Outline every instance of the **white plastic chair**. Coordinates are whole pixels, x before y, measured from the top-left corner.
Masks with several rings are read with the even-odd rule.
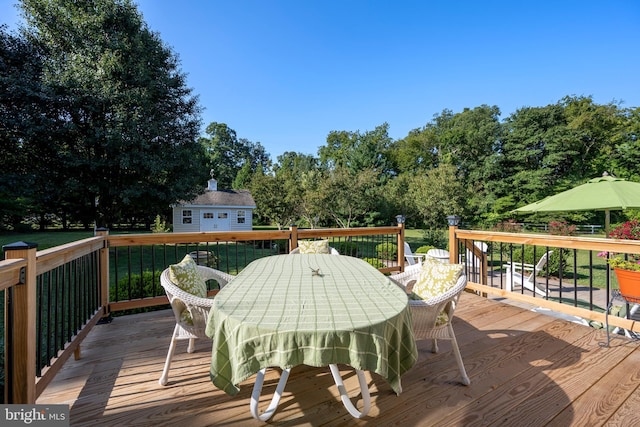
[[[521,286],[542,296],[547,297],[547,291],[536,287],[536,278],[539,273],[543,271],[553,251],[547,251],[538,261],[535,265],[517,262],[511,262],[504,265],[506,269],[506,290],[512,292],[514,286]],[[528,275],[524,273],[528,271]]]
[[[470,385],[470,380],[466,372],[452,325],[454,313],[460,295],[466,286],[467,282],[467,275],[461,274],[455,285],[443,293],[427,300],[409,300],[413,322],[414,333],[417,339],[432,339],[432,352],[438,352],[437,339],[451,340],[452,350],[462,378],[462,384]],[[413,269],[391,276],[389,278],[404,288],[409,294],[420,274],[421,269]],[[443,311],[446,316],[439,316]]]
[[[431,258],[440,262],[447,264],[450,262],[450,252],[444,249],[432,248],[427,251],[427,257]]]
[[[406,242],[404,242],[404,256],[406,260],[406,261],[409,265],[420,264],[425,260],[426,254],[413,254],[409,244]]]
[[[163,271],[160,278],[160,282],[164,289],[175,317],[176,323],[171,340],[162,374],[159,380],[159,385],[166,385],[168,381],[168,375],[172,359],[174,354],[177,341],[188,339],[189,341],[187,352],[192,353],[195,349],[195,338],[208,338],[205,333],[207,319],[209,312],[214,300],[211,298],[201,298],[186,292],[177,286],[170,279],[168,268]],[[206,282],[208,280],[216,280],[221,288],[234,278],[233,276],[218,270],[203,266],[198,266],[198,270]],[[184,321],[182,314],[184,310],[188,310],[193,324]]]

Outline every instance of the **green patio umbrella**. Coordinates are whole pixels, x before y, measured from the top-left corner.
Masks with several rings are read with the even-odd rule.
[[[570,211],[601,210],[605,212],[605,232],[609,236],[610,210],[623,210],[629,208],[640,208],[640,183],[629,181],[609,175],[605,172],[602,177],[595,178],[581,185],[514,210],[511,212],[524,213]]]

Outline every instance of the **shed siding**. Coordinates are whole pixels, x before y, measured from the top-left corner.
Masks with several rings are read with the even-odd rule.
[[[173,208],[173,232],[200,232],[202,211],[207,211],[228,212],[229,216],[229,230],[218,230],[221,231],[252,231],[253,209],[241,207],[215,206],[203,206],[199,207],[189,206],[177,206]],[[192,210],[192,224],[182,224],[183,214],[183,210]],[[245,223],[238,223],[238,211],[245,211]]]
[[[196,232],[200,231],[200,209],[195,207],[189,207],[177,206],[173,208],[173,232]],[[183,224],[182,220],[183,218],[183,210],[192,210],[192,224]]]

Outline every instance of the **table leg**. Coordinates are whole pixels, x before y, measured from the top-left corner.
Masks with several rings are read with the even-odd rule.
[[[367,383],[363,371],[356,369],[362,396],[363,404],[362,411],[358,411],[351,401],[347,393],[337,365],[331,363],[329,366],[335,382],[340,393],[342,402],[349,413],[356,418],[361,418],[367,415],[370,408],[370,395]]]
[[[251,397],[250,408],[251,413],[254,418],[263,421],[267,421],[274,413],[279,403],[283,391],[290,373],[290,369],[285,369],[283,370],[275,392],[269,405],[262,415],[259,415],[258,410],[258,404],[263,385],[266,368],[262,368],[257,374]]]

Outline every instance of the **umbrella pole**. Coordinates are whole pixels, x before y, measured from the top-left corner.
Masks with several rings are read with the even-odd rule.
[[[610,210],[606,209],[605,212],[605,237],[607,238],[609,237],[610,219]]]

